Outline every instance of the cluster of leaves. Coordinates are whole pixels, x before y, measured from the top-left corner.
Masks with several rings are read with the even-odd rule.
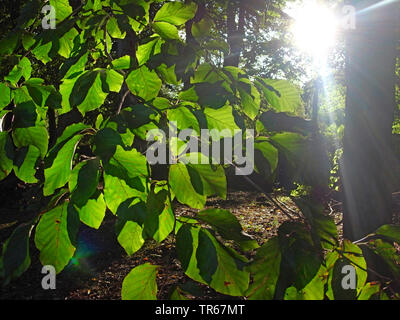
[[[287,81],[249,77],[244,71],[234,67],[217,67],[201,60],[209,49],[203,45],[210,31],[206,21],[194,22],[191,33],[199,40],[196,47],[186,45],[181,32],[185,23],[196,16],[197,4],[174,2],[159,3],[157,12],[150,14],[153,4],[160,1],[128,0],[89,0],[73,10],[68,0],[49,0],[57,13],[57,29],[39,31],[41,0],[31,0],[23,7],[18,26],[0,42],[1,59],[13,58],[17,60],[0,84],[0,116],[13,113],[12,129],[0,133],[0,180],[13,172],[22,182],[39,184],[49,204],[31,221],[18,226],[4,244],[0,264],[0,275],[6,285],[27,270],[30,264],[29,242],[32,234],[43,265],[53,265],[59,274],[74,256],[80,223],[99,229],[107,211],[116,217],[115,229],[118,241],[129,256],[138,251],[149,238],[162,243],[171,233],[175,237],[178,257],[187,276],[224,294],[259,299],[341,298],[335,281],[337,265],[346,259],[358,267],[357,297],[368,298],[381,291],[380,285],[366,284],[365,262],[357,245],[346,242],[339,247],[336,228],[332,220],[304,206],[305,223],[286,223],[280,227],[278,236],[260,248],[257,243],[244,233],[237,219],[228,211],[211,209],[199,212],[195,218],[176,217],[171,202],[176,200],[193,208],[203,210],[208,196],[217,195],[226,199],[227,188],[225,173],[221,165],[205,164],[190,164],[178,153],[173,154],[175,162],[169,166],[168,180],[154,180],[146,157],[134,147],[136,140],[145,140],[148,131],[159,128],[167,132],[169,121],[177,124],[177,129],[216,129],[231,132],[251,126],[257,130],[255,169],[266,177],[275,177],[280,161],[287,162],[291,182],[311,177],[306,169],[312,144],[306,133],[308,123],[294,117],[303,115],[299,90]],[[151,299],[156,297],[156,266],[145,264],[135,268],[125,279],[122,289],[122,299]],[[68,125],[49,148],[49,115],[52,111],[59,117],[74,111],[81,113],[97,112],[98,116],[94,124],[79,122]],[[59,83],[45,83],[44,79],[32,77],[32,64],[45,63],[62,58]],[[113,57],[111,49],[115,43],[133,33],[142,37],[131,55]],[[97,111],[112,93],[120,95],[121,102],[110,116],[105,117]],[[168,86],[175,88],[172,97],[166,98],[160,93]],[[377,242],[374,250],[387,252],[388,242]],[[257,249],[255,261],[249,261],[242,253]],[[169,139],[168,144],[184,148],[186,141]],[[135,104],[124,104],[127,95],[134,97]],[[207,157],[198,153],[190,153],[188,157]],[[105,66],[99,67],[99,60],[107,61]]]

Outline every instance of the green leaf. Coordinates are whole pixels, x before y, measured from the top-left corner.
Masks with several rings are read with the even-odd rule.
[[[203,63],[197,67],[192,80],[191,83],[196,84],[203,83],[207,83],[216,86],[220,86],[225,87],[228,91],[232,93],[232,91],[229,85],[232,81],[226,74],[222,72],[214,66],[209,63]]]
[[[143,66],[131,72],[128,76],[126,80],[128,87],[132,93],[142,98],[146,101],[149,101],[156,98],[161,88],[162,83],[155,71],[151,71],[145,66]]]
[[[137,223],[133,221],[127,221],[120,232],[117,239],[119,243],[125,250],[128,255],[132,255],[140,249],[143,245],[145,241],[142,236],[143,231],[143,227]]]
[[[199,269],[199,274],[207,283],[211,283],[213,274],[214,275],[217,270],[218,266],[218,260],[216,248],[213,242],[206,232],[201,229],[198,235],[198,247],[196,253],[197,265]]]
[[[322,205],[314,202],[310,199],[305,198],[303,199],[295,199],[295,202],[299,209],[309,222],[311,226],[311,233],[315,242],[316,243],[320,243],[322,247],[327,249],[331,249],[339,245],[338,236],[338,232],[337,227],[333,218],[324,214],[323,211],[324,209]]]
[[[106,82],[108,86],[108,89],[109,91],[119,93],[123,84],[124,80],[124,76],[112,69],[110,70],[106,70]]]
[[[156,193],[153,190],[148,194],[146,204],[146,209],[149,215],[150,214],[159,215],[164,209],[166,205],[166,202],[168,194],[167,190],[163,189]]]
[[[293,114],[299,115],[303,115],[304,113],[303,103],[301,97],[301,93],[298,87],[286,80],[260,79],[264,83],[261,87],[268,102],[272,108],[278,112],[287,112]]]
[[[168,199],[167,198],[168,191],[165,189],[163,189],[156,194],[150,192],[147,198],[146,209],[147,213],[144,222],[144,232],[148,238],[151,238],[155,240],[160,243],[160,242],[164,241],[167,237],[173,230],[175,222],[175,217]]]
[[[285,159],[286,166],[285,167],[285,177],[288,177],[291,183],[294,181],[306,184],[312,177],[313,172],[305,169],[307,169],[310,161],[306,161],[306,156],[309,155],[307,151],[310,144],[308,140],[303,136],[297,133],[283,132],[270,137],[269,142],[278,149],[280,159]],[[284,181],[282,181],[286,187],[290,188],[290,185]]]
[[[0,270],[3,270],[4,285],[6,285],[13,279],[17,278],[23,274],[29,267],[31,262],[29,251],[29,241],[30,233],[32,229],[32,224],[26,223],[28,224],[22,224],[15,228],[9,239],[7,239],[3,245],[2,256],[0,260]]]
[[[51,163],[47,163],[44,172],[45,177],[45,181],[43,190],[43,194],[46,196],[53,194],[55,190],[59,188],[64,186],[69,180],[71,174],[72,168],[72,162],[75,151],[78,144],[82,137],[82,135],[75,135],[69,140],[59,149],[55,158]]]
[[[186,4],[178,2],[167,2],[162,7],[157,13],[153,21],[161,21],[170,23],[178,26],[183,24],[194,17],[196,13],[197,9],[197,4],[193,2]]]
[[[13,127],[16,128],[26,128],[33,127],[37,124],[38,120],[37,108],[35,104],[31,99],[24,101],[26,97],[25,94],[27,94],[27,88],[25,87],[20,89],[14,93],[14,99],[16,106],[13,111],[14,116]]]
[[[169,67],[165,64],[164,63],[157,67],[157,70],[162,80],[166,83],[175,85],[179,85],[179,84],[175,70],[176,69],[176,65],[173,65]]]
[[[396,278],[400,277],[400,257],[397,253],[397,249],[393,243],[385,241],[381,239],[377,239],[373,240],[370,240],[365,248],[366,254],[370,254],[372,256],[376,259],[376,264],[382,266],[382,269],[386,269],[385,274],[391,274],[391,277]]]
[[[71,202],[81,208],[89,199],[97,189],[98,184],[100,176],[99,167],[100,163],[98,159],[86,161],[80,162],[72,171],[69,181],[69,189],[71,193]]]
[[[193,228],[188,224],[183,224],[179,229],[176,235],[176,246],[178,258],[181,264],[182,268],[185,273],[191,274],[195,277],[194,275],[196,266],[194,264],[193,259],[193,253],[195,249],[195,239],[198,240],[197,234]],[[199,281],[202,282],[202,280]]]
[[[256,168],[259,173],[267,177],[274,173],[277,168],[278,164],[278,158],[279,158],[278,154],[279,154],[277,149],[267,141],[267,138],[262,137],[258,137],[255,142],[255,146]],[[258,162],[257,155],[258,150],[261,154],[264,161]],[[267,163],[264,163],[266,159]]]
[[[321,257],[322,253],[320,248],[314,245],[314,243],[310,234],[303,224],[295,222],[284,222],[279,228],[278,232],[279,242],[282,254],[282,274],[287,274],[285,281],[285,283],[292,284],[298,290],[303,289],[315,276],[319,270],[322,262]]]
[[[249,250],[254,249],[259,247],[256,241],[251,239],[251,238],[243,233],[242,227],[236,217],[232,213],[227,210],[217,209],[210,209],[199,212],[196,217],[196,218],[208,224],[220,234],[224,239],[229,240],[233,240],[237,242],[244,250]]]
[[[46,64],[52,60],[53,59],[49,56],[51,52],[53,44],[52,42],[45,42],[43,45],[43,40],[40,40],[40,41],[39,45],[35,46],[33,50],[32,49],[32,54],[39,60],[45,64]]]
[[[94,138],[93,143],[93,150],[94,154],[98,156],[103,160],[108,161],[114,154],[118,145],[122,146],[123,144],[121,136],[116,131],[112,129],[107,127],[102,129],[97,132]]]
[[[258,114],[260,109],[260,94],[255,86],[250,83],[250,80],[249,83],[239,82],[240,86],[238,88],[244,113],[252,120],[254,120]],[[242,79],[243,82],[246,79]],[[249,87],[249,91],[247,87],[247,85]]]
[[[140,66],[146,63],[153,54],[155,54],[154,52],[156,44],[160,41],[159,37],[156,38],[146,43],[139,46],[136,54],[139,66]]]
[[[204,83],[196,83],[195,87],[195,92],[198,97],[198,104],[203,107],[208,107],[214,109],[219,109],[224,107],[227,103],[228,98],[232,98],[232,93],[228,92],[224,85],[228,86],[226,80],[222,80],[217,83],[206,82]],[[189,96],[194,94],[190,92],[190,91],[186,93],[188,98],[192,98]]]
[[[4,108],[6,106],[11,102],[11,91],[9,87],[4,83],[0,83],[0,110]]]
[[[0,54],[3,55],[10,55],[14,51],[16,47],[19,43],[20,38],[20,34],[15,32],[12,29],[11,31],[7,33],[5,37],[3,35],[3,37],[0,41]]]
[[[357,277],[357,292],[359,292],[364,286],[367,280],[368,273],[366,272],[367,266],[366,262],[363,256],[363,253],[360,247],[354,244],[348,240],[344,240],[343,245],[343,249],[344,253],[343,254],[346,259],[348,265],[351,261],[356,269]]]
[[[131,58],[129,55],[125,55],[125,56],[119,58],[112,61],[112,64],[114,68],[114,70],[119,70],[130,69],[131,67]]]
[[[48,147],[48,132],[44,126],[39,125],[34,127],[20,128],[16,128],[13,132],[13,139],[14,143],[18,148],[27,147],[31,145],[35,146],[39,150],[42,160],[46,156]]]
[[[104,102],[109,92],[109,88],[105,88],[102,79],[100,71],[94,70],[85,72],[77,78],[73,85],[71,93],[69,97],[69,102],[71,107],[77,107],[80,112],[84,115],[86,112],[94,110],[100,107]]]
[[[285,291],[284,298],[284,300],[291,300],[293,301],[302,300],[302,296],[300,292],[293,286],[290,286],[292,287],[288,287]]]
[[[158,97],[153,100],[153,106],[160,110],[165,110],[171,108],[171,104],[169,100],[165,98],[159,97]]]
[[[172,293],[170,297],[170,300],[188,300],[190,299],[186,298],[184,294],[180,288],[181,287],[176,287]]]
[[[36,162],[40,156],[40,152],[37,148],[33,146],[25,147],[17,151],[14,161],[14,171],[16,176],[23,181],[27,183],[34,183],[39,182],[35,176],[36,172]]]
[[[63,36],[59,38],[59,47],[58,54],[63,57],[65,58],[69,58],[70,57],[75,45],[74,40],[75,38],[79,36],[79,32],[74,28],[72,28],[67,32],[63,35]]]
[[[61,272],[65,267],[73,256],[75,251],[75,248],[72,243],[68,231],[68,203],[64,201],[64,203],[45,213],[41,218],[36,228],[35,237],[35,244],[40,253],[39,259],[43,265],[53,265],[55,268],[57,273]]]
[[[331,252],[326,258],[326,262],[325,263],[329,271],[328,288],[326,295],[330,300],[336,299],[339,295],[342,299],[355,299],[365,285],[367,279],[366,262],[362,254],[362,250],[350,241],[345,239],[343,242],[341,250],[343,254],[339,255],[336,251]],[[354,267],[356,271],[357,281],[357,286],[356,290],[346,290],[352,292],[344,292],[341,283],[344,276],[341,272],[344,265],[350,265]]]
[[[360,300],[370,300],[373,296],[381,291],[381,287],[380,283],[376,283],[368,282],[370,283],[366,283],[364,287],[362,288],[360,293],[357,299]]]
[[[304,287],[299,293],[300,294],[301,294],[303,300],[324,300],[325,298],[325,286],[327,282],[328,278],[328,272],[326,267],[322,265],[321,265],[320,269],[316,275],[311,282]]]
[[[50,154],[51,153],[59,149],[59,147],[66,143],[69,139],[79,133],[84,133],[82,132],[90,128],[90,126],[80,122],[81,123],[76,123],[72,124],[67,127],[66,127],[61,136],[57,138],[55,146],[50,150]]]
[[[156,300],[157,291],[157,287],[156,278],[158,266],[152,265],[147,263],[136,267],[130,271],[123,281],[121,294],[122,300]]]
[[[28,32],[24,32],[22,36],[22,42],[24,49],[28,51],[35,43],[36,41],[32,33]]]
[[[179,163],[170,166],[169,177],[169,182],[171,186],[172,190],[176,196],[177,200],[182,203],[191,206],[192,208],[201,209],[204,207],[206,200],[206,195],[198,193],[193,186],[187,167],[183,164]]]
[[[25,84],[29,93],[29,94],[36,105],[43,108],[45,105],[47,100],[51,93],[56,94],[54,93],[55,89],[53,87],[49,86],[44,86],[42,83],[42,79],[33,79],[33,78],[25,82]]]
[[[86,2],[85,0],[85,5],[82,7],[86,10],[89,10],[98,11],[102,9],[102,7],[101,0],[87,0]]]
[[[178,98],[183,101],[197,102],[199,99],[199,97],[194,86],[184,91],[180,92]]]
[[[8,75],[4,78],[5,80],[9,81],[15,86],[21,78],[23,76],[25,80],[29,80],[30,76],[31,78],[32,67],[31,63],[28,58],[24,57],[20,61],[17,65],[15,65]]]
[[[270,138],[271,143],[281,150],[286,154],[288,158],[294,157],[299,154],[301,153],[302,149],[304,149],[305,138],[301,135],[296,133],[284,132],[285,133],[280,133],[273,136]]]
[[[106,206],[103,194],[101,192],[97,192],[91,196],[82,207],[75,206],[75,208],[79,213],[80,221],[92,228],[97,229],[99,228],[105,216],[106,210]]]
[[[342,272],[343,267],[348,266],[349,262],[345,259],[340,258],[336,262],[333,269],[332,274],[332,279],[331,284],[335,300],[356,300],[357,298],[357,290],[355,289],[347,289],[347,290],[343,288],[342,283],[343,277],[345,276]]]
[[[178,255],[186,274],[194,280],[203,283],[207,283],[216,291],[227,295],[236,296],[243,296],[247,289],[249,284],[249,273],[243,269],[244,265],[243,261],[243,257],[239,256],[235,251],[227,248],[218,242],[212,234],[207,230],[185,225],[179,229],[177,236],[177,245]],[[213,251],[212,247],[214,247],[216,253],[218,264],[217,268],[215,268],[215,259],[211,259],[207,260],[206,254]],[[210,250],[199,249],[199,235],[201,229],[203,239],[201,243],[208,242],[207,246],[211,248]],[[207,282],[200,274],[198,260],[201,256],[201,261],[200,266],[202,270],[202,274],[209,280],[208,276],[214,269],[216,271],[212,274],[211,281]]]
[[[114,17],[112,17],[108,19],[107,26],[107,31],[111,37],[118,39],[124,39],[126,35],[126,32],[122,32],[119,27],[117,19]]]
[[[117,146],[115,153],[107,164],[104,164],[105,170],[107,173],[120,178],[128,181],[133,178],[139,177],[144,177],[148,175],[147,168],[147,161],[145,156],[144,156],[135,149],[128,151],[124,150],[121,146]]]
[[[54,8],[56,12],[56,21],[59,22],[60,22],[69,16],[73,12],[68,0],[50,0],[50,6],[51,4]]]
[[[146,16],[149,10],[149,5],[151,4],[147,1],[143,0],[130,1],[122,0],[118,0],[117,2],[118,4],[122,9],[125,14],[134,19],[137,18]]]
[[[195,38],[203,38],[208,37],[212,35],[212,27],[215,26],[215,25],[212,19],[206,16],[201,20],[198,22],[194,22],[192,26],[192,33]]]
[[[201,194],[208,196],[212,196],[217,195],[221,197],[222,199],[226,199],[227,191],[227,183],[226,179],[225,172],[222,166],[217,166],[214,168],[209,164],[188,164],[189,174],[193,172],[191,169],[195,171],[200,176],[202,184],[202,190]]]
[[[168,110],[168,120],[171,122],[176,122],[177,127],[179,130],[192,129],[196,131],[198,133],[200,133],[200,129],[198,121],[194,114],[187,108],[185,107],[179,107],[177,108]],[[170,105],[167,106],[170,107]]]
[[[129,186],[124,180],[117,177],[104,173],[104,195],[107,206],[113,214],[117,214],[118,207],[125,201],[132,198],[145,198],[144,193],[144,186],[142,181],[138,178],[135,179],[136,184],[137,184],[135,189],[132,182]]]
[[[375,232],[377,235],[385,237],[400,244],[400,226],[390,225],[386,225],[382,226]]]
[[[253,277],[253,281],[245,295],[251,300],[274,300],[275,290],[280,272],[281,257],[281,253],[278,238],[275,237],[271,239],[260,248],[257,251],[254,261],[249,265],[248,269]]]
[[[169,40],[180,40],[180,38],[178,30],[175,26],[169,23],[163,22],[155,22],[152,26],[155,32],[160,35],[162,39]]]
[[[291,116],[283,112],[277,113],[271,110],[264,113],[260,115],[260,120],[263,125],[268,131],[275,132],[285,132],[283,131],[301,133],[299,134],[307,135],[311,133],[313,129],[312,127],[313,123],[309,120],[305,120],[304,118]]]
[[[85,66],[87,62],[88,56],[88,52],[83,52],[79,53],[78,55],[68,59],[61,67],[60,70],[60,74],[64,76],[64,78],[63,82],[65,82],[67,78],[68,79],[73,78],[78,74],[82,73],[85,69]],[[69,95],[64,97],[66,101],[67,102],[69,98]],[[61,87],[63,87],[63,83],[60,87],[60,91],[61,91]],[[74,81],[73,79],[72,82]],[[72,91],[72,86],[71,89]]]
[[[233,136],[235,130],[240,130],[236,123],[232,111],[232,106],[227,105],[219,109],[207,108],[204,109],[204,113],[206,117],[209,130],[215,129],[220,132],[224,130],[229,130]]]
[[[0,180],[2,180],[8,176],[12,170],[13,167],[14,149],[11,139],[8,133],[6,132],[0,132]]]

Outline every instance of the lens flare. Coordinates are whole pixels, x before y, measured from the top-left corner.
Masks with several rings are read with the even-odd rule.
[[[339,26],[339,22],[332,10],[327,7],[321,5],[314,1],[310,1],[301,6],[292,9],[289,13],[294,19],[291,30],[295,44],[300,50],[307,54],[313,59],[314,63],[317,67],[326,66],[326,60],[330,51],[336,45],[337,34]]]

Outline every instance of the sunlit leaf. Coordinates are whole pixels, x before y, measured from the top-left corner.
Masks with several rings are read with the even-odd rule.
[[[47,164],[46,168],[44,172],[45,178],[45,182],[43,192],[45,196],[53,194],[56,189],[61,187],[65,185],[69,180],[72,170],[72,162],[75,152],[77,145],[82,137],[82,135],[76,135],[66,142],[58,151],[56,156],[52,162]]]
[[[71,259],[75,251],[75,247],[72,244],[68,230],[68,203],[64,201],[64,203],[45,213],[41,218],[36,228],[35,237],[35,243],[37,248],[40,252],[40,260],[43,265],[53,265],[57,273],[61,272]]]
[[[158,77],[155,71],[151,71],[145,66],[143,66],[138,69],[131,72],[128,76],[126,80],[128,87],[132,93],[142,98],[147,101],[154,99],[158,94],[161,88],[162,81]]]
[[[6,132],[0,132],[0,180],[1,180],[8,176],[12,170],[13,166],[14,150],[11,139],[8,133]]]
[[[170,23],[176,25],[182,25],[187,21],[193,18],[197,10],[197,6],[195,2],[191,2],[188,4],[177,2],[169,2],[164,4],[160,10],[157,13],[153,21],[161,21]]]
[[[10,280],[17,278],[29,268],[31,262],[29,250],[29,241],[30,233],[32,229],[32,224],[26,223],[27,224],[22,224],[15,228],[13,232],[10,237],[4,242],[2,252],[2,256],[0,259],[0,269],[3,273],[2,277],[4,278],[4,285],[8,284]]]
[[[125,278],[122,285],[122,290],[121,292],[122,300],[156,300],[157,290],[157,286],[156,279],[157,271],[159,267],[148,263],[146,263],[134,268],[130,272]]]

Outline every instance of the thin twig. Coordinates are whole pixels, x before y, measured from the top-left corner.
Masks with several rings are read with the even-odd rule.
[[[126,99],[126,98],[130,92],[129,89],[124,93],[124,94],[122,98],[117,111],[117,115],[119,115],[122,109],[122,107]]]
[[[355,266],[368,273],[368,271],[374,274],[380,278],[387,281],[391,282],[393,280],[389,278],[380,274],[376,271],[370,268],[371,267],[364,268],[359,265],[351,260],[345,256],[344,256],[343,252],[337,249],[334,250],[339,253],[340,256]],[[349,252],[347,253],[351,254],[355,254],[357,253]]]
[[[280,206],[271,196],[255,183],[252,179],[247,176],[243,176],[244,179],[248,182],[255,188],[260,192],[264,194],[277,208],[281,210],[283,214],[287,216],[289,219],[294,221],[295,219]],[[237,168],[237,166],[233,163],[231,164]]]
[[[301,215],[296,211],[292,209],[287,205],[283,202],[279,200],[279,199],[275,197],[275,200],[281,204],[283,206],[290,212],[295,215],[299,218],[302,219]]]

